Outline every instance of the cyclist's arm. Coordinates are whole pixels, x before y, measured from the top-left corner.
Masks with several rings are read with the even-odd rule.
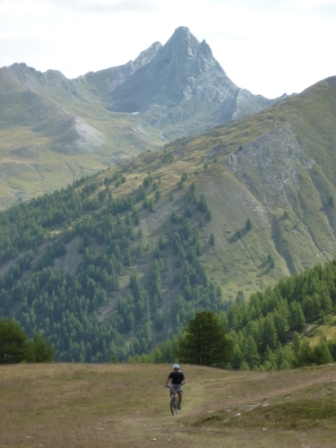
[[[166,381],[165,386],[167,386],[170,380],[169,376]]]

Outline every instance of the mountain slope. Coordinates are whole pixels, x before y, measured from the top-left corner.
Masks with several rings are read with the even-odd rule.
[[[225,127],[209,132],[202,144],[208,143],[216,135],[216,147],[208,154],[227,155],[228,139],[232,145],[231,153],[225,157],[226,178],[230,180],[229,173],[233,175],[237,183],[232,193],[235,198],[234,207],[244,207],[244,201],[254,203],[250,218],[259,224],[272,238],[276,251],[285,262],[290,273],[309,266],[312,260],[321,261],[335,257],[335,211],[332,203],[336,192],[333,171],[336,167],[333,149],[335,135],[332,124],[336,118],[333,100],[335,96],[335,78],[329,78],[304,92],[296,98],[284,102],[248,119],[243,119]],[[231,183],[225,182],[224,190],[227,196]]]
[[[75,182],[72,186],[23,204],[0,214],[0,266],[0,314],[18,319],[30,336],[37,331],[44,331],[56,348],[59,360],[103,361],[114,355],[121,359],[145,352],[179,331],[196,310],[209,309],[217,312],[227,310],[233,301],[274,284],[281,278],[336,257],[335,233],[336,229],[334,199],[336,195],[335,166],[336,136],[334,132],[336,85],[335,78],[329,78],[293,98],[284,100],[264,111],[241,118],[193,137],[181,139],[165,146],[162,152],[149,151],[117,167],[111,168],[91,178]]]
[[[141,52],[139,56],[134,61],[130,61],[124,65],[110,68],[96,72],[90,72],[79,78],[79,79],[83,79],[91,85],[91,89],[95,89],[95,93],[100,97],[104,96],[108,92],[115,90],[118,86],[123,84],[138,70],[150,63],[162,46],[160,42],[155,42],[147,49]]]
[[[90,87],[84,79],[73,81],[67,80],[61,73],[53,71],[41,73],[23,64],[16,64],[8,68],[0,68],[0,97],[1,101],[0,122],[0,169],[2,173],[0,205],[4,209],[18,199],[23,200],[68,184],[86,174],[92,174],[116,162],[132,156],[148,148],[159,148],[163,142],[145,125],[140,126],[138,118],[133,116],[127,118],[108,112],[96,96],[90,92]]]
[[[210,48],[205,42],[199,43],[186,27],[179,27],[165,45],[155,42],[135,59],[123,65],[92,73],[70,80],[57,71],[52,70],[42,73],[24,64],[14,64],[10,67],[0,68],[0,154],[1,186],[0,207],[5,208],[18,200],[23,200],[68,184],[84,175],[94,173],[109,166],[131,158],[148,149],[161,149],[163,144],[176,138],[198,132],[248,113],[255,112],[269,106],[273,101],[238,88],[226,75],[224,71],[213,57]]]

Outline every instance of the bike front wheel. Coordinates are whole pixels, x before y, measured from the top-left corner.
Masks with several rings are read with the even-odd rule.
[[[174,396],[172,396],[170,402],[170,408],[172,415],[177,415],[178,413],[178,401],[176,395]]]

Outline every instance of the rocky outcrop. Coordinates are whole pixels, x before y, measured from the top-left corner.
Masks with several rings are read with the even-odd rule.
[[[191,102],[198,103],[218,103],[233,95],[238,88],[227,76],[219,64],[214,58],[210,48],[205,41],[200,43],[191,33],[188,28],[181,27],[176,30],[174,34],[149,63],[140,69],[128,80],[105,97],[109,101],[113,110],[125,112],[147,112],[153,104],[163,107],[177,107]]]
[[[296,195],[299,188],[299,170],[303,161],[303,152],[289,123],[283,126],[269,132],[241,147],[234,153],[227,157],[226,161],[226,165],[235,176],[248,190],[252,192],[265,207],[282,208],[291,210],[291,201],[294,195]]]
[[[199,42],[187,27],[179,27],[165,45],[159,48],[148,63],[137,70],[126,80],[115,88],[111,88],[104,96],[108,108],[118,112],[137,113],[144,113],[144,120],[151,121],[155,120],[158,127],[164,128],[166,123],[170,126],[169,133],[173,124],[177,125],[177,131],[183,127],[184,133],[191,132],[196,128],[199,130],[240,117],[247,114],[259,111],[271,105],[273,101],[239,88],[230,80],[223,69],[213,56],[211,49],[205,41]],[[166,129],[166,136],[170,137]]]

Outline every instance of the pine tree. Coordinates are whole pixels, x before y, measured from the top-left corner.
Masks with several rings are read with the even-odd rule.
[[[251,368],[258,366],[260,363],[260,356],[258,352],[257,345],[253,337],[254,336],[249,335],[245,340],[243,346],[243,358],[244,360],[249,366]]]
[[[293,350],[295,355],[297,356],[300,351],[301,347],[301,338],[299,333],[298,332],[294,332],[292,343],[293,343]]]
[[[289,321],[290,319],[290,327],[292,330],[300,332],[305,328],[306,324],[305,318],[300,303],[299,303],[295,301],[289,305],[290,316]]]
[[[232,365],[233,368],[235,369],[239,369],[241,364],[243,361],[243,355],[241,350],[239,346],[239,344],[235,344],[233,348]]]
[[[276,352],[276,361],[277,367],[279,370],[284,369],[292,368],[295,357],[293,352],[290,346],[286,345],[288,346],[282,347],[280,344]]]
[[[247,219],[245,226],[245,229],[248,233],[252,228],[253,227],[251,219]]]
[[[219,324],[217,315],[209,311],[202,311],[197,313],[194,318],[189,321],[180,340],[178,341],[177,352],[178,359],[182,362],[193,364],[217,367],[222,367],[232,359],[232,341],[227,338],[224,328]]]
[[[312,361],[318,365],[330,363],[334,362],[331,354],[325,337],[322,337],[318,345],[313,348],[312,353]]]
[[[264,368],[268,370],[274,370],[276,367],[276,357],[274,353],[270,348],[271,347],[267,346],[265,351],[264,362]]]
[[[303,340],[301,344],[299,352],[297,354],[294,359],[294,365],[298,367],[308,365],[312,363],[313,361],[313,357],[312,350],[308,341],[307,340]]]
[[[33,349],[32,350],[33,354],[32,362],[51,362],[54,360],[55,352],[54,348],[50,345],[48,341],[40,335],[41,334],[36,333],[31,341],[29,341],[29,348]],[[29,361],[29,359],[26,360]]]
[[[270,346],[270,349],[275,349],[277,345],[278,339],[276,328],[274,323],[273,316],[269,313],[265,319],[264,318],[262,329],[262,345],[261,349],[263,352],[265,348],[266,350],[266,346]]]
[[[0,321],[0,364],[17,363],[22,362],[25,358],[27,341],[27,337],[24,331],[18,323],[13,320],[9,320],[1,318]]]

